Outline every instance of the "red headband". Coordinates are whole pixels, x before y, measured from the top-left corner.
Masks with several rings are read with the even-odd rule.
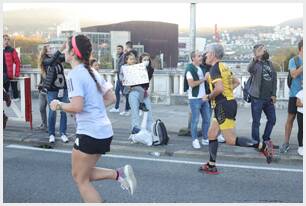
[[[83,58],[82,55],[77,47],[76,43],[76,39],[74,35],[72,38],[72,45],[74,53],[77,55],[77,58],[78,56],[81,60]]]

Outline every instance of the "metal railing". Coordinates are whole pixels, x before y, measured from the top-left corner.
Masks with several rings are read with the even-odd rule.
[[[155,70],[153,77],[151,81],[149,90],[153,96],[163,96],[167,97],[174,96],[178,96],[187,97],[187,94],[183,91],[184,85],[184,70],[180,69],[172,68],[173,69]],[[280,100],[287,101],[289,98],[289,89],[286,84],[287,72],[277,72],[277,99]],[[36,68],[25,68],[21,70],[21,76],[30,77],[31,79],[31,91],[37,91],[37,87],[40,81],[40,71]],[[99,71],[99,74],[114,85],[117,78],[116,74],[113,70],[109,69],[104,69]],[[234,75],[240,80],[241,85],[248,79],[249,75],[248,73],[239,73]],[[242,99],[243,95],[240,85],[234,92],[236,99]],[[65,69],[65,74],[67,75],[70,69]]]

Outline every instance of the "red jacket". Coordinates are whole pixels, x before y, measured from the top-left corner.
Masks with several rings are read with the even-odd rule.
[[[17,53],[15,49],[9,46],[7,46],[3,51],[5,55],[5,60],[7,67],[7,74],[9,79],[12,79],[16,77],[19,77],[20,73],[20,61]],[[13,72],[13,64],[15,64],[16,65],[15,70],[15,75]]]

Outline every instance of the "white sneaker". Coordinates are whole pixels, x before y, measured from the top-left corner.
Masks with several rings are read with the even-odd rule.
[[[123,174],[120,176],[119,182],[121,183],[121,187],[126,190],[127,190],[133,195],[135,190],[137,186],[137,182],[134,174],[132,166],[128,165],[126,165],[122,168],[120,168],[118,169],[122,171],[119,173]]]
[[[118,107],[118,109],[114,108],[113,108],[109,110],[109,112],[114,113],[119,113],[120,111]]]
[[[55,141],[55,136],[54,135],[50,135],[49,138],[49,143],[54,143]]]
[[[301,156],[303,156],[303,147],[299,147],[297,151],[297,153]]]
[[[68,143],[69,141],[66,135],[64,133],[61,137],[61,138],[64,143]]]
[[[202,139],[201,143],[203,144],[201,145],[209,145],[209,140],[207,139]]]
[[[126,111],[128,112],[124,112],[126,113],[123,115],[128,116],[130,115],[130,111]]]
[[[194,139],[196,140],[192,141],[192,145],[194,149],[200,149],[201,147],[198,139]]]
[[[120,112],[119,115],[124,116],[126,112],[124,111],[122,112]]]
[[[217,138],[219,143],[224,143],[225,141],[225,140],[222,134],[220,133],[218,137]]]

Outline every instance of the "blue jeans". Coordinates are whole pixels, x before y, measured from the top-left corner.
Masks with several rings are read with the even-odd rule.
[[[116,85],[115,92],[116,98],[115,109],[118,109],[119,108],[120,100],[120,91],[122,92],[123,89],[122,84],[118,79],[116,82]]]
[[[259,136],[259,132],[260,122],[262,112],[263,110],[267,118],[266,126],[262,137],[264,142],[270,140],[270,136],[273,128],[276,122],[276,117],[274,104],[273,104],[271,99],[269,100],[265,100],[253,98],[252,97],[251,101],[252,119],[253,117],[252,128],[252,139],[258,142],[260,142]]]
[[[48,126],[48,131],[49,135],[54,135],[55,137],[55,132],[56,116],[57,112],[56,111],[52,111],[49,106]],[[68,99],[68,94],[67,90],[64,91],[64,95],[62,98],[58,98],[58,92],[56,91],[48,91],[47,96],[48,100],[48,104],[50,104],[51,101],[55,99],[57,99],[62,102],[69,102]],[[60,114],[61,114],[60,121],[60,135],[66,134],[67,124],[67,119],[66,112],[61,111]]]
[[[192,140],[194,140],[199,137],[197,137],[197,126],[199,121],[199,117],[201,113],[202,121],[202,135],[204,139],[208,139],[208,130],[210,125],[211,113],[211,109],[208,101],[204,101],[201,99],[189,99],[189,103],[191,110],[191,132]]]
[[[140,129],[140,121],[139,112],[140,96],[139,92],[135,91],[131,91],[129,94],[129,100],[128,98],[131,108],[131,129],[132,131],[134,127]],[[151,126],[153,122],[152,113],[152,109],[150,100],[149,96],[144,98],[144,102],[146,106],[149,110],[148,113],[147,126],[147,130],[150,131],[151,131]]]

